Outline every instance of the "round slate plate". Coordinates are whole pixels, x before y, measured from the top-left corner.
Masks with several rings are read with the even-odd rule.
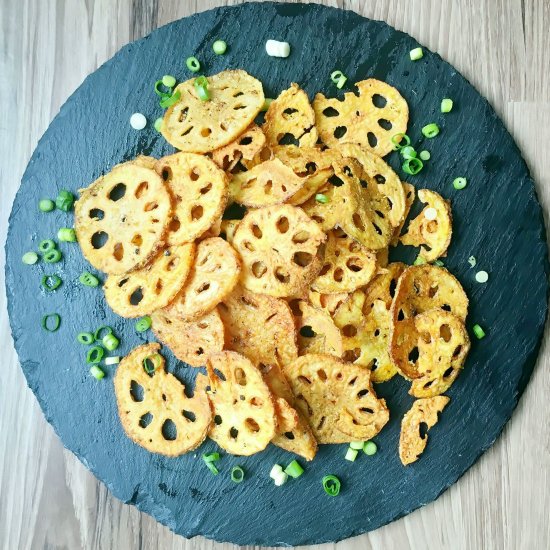
[[[370,21],[350,12],[318,6],[263,3],[216,9],[175,22],[128,46],[88,78],[60,110],[34,152],[13,207],[7,244],[7,295],[12,332],[24,373],[47,418],[66,445],[121,500],[133,504],[184,537],[199,535],[240,544],[293,545],[334,541],[377,528],[433,500],[462,475],[501,432],[529,378],[537,356],[547,311],[548,267],[545,230],[534,186],[517,146],[489,105],[457,71],[425,48],[423,60],[411,63],[408,53],[417,42],[381,22]],[[432,159],[418,176],[409,179],[418,187],[434,188],[452,201],[454,221],[453,243],[445,263],[462,282],[472,302],[467,326],[479,323],[488,330],[486,339],[474,342],[464,372],[448,393],[452,399],[438,425],[430,431],[428,448],[417,464],[404,468],[397,456],[400,419],[413,402],[400,378],[376,388],[388,401],[393,418],[377,439],[380,451],[373,457],[361,456],[354,465],[343,460],[346,446],[323,446],[302,477],[277,489],[267,475],[273,463],[288,464],[292,456],[272,446],[265,452],[249,458],[223,456],[220,476],[211,476],[201,460],[201,453],[216,448],[212,442],[205,443],[198,453],[173,459],[152,455],[126,438],[118,419],[112,384],[113,367],[107,367],[108,377],[99,383],[90,376],[84,360],[85,349],[74,341],[76,333],[109,323],[121,337],[123,354],[152,336],[135,334],[134,322],[117,317],[106,306],[101,290],[80,286],[77,275],[89,267],[76,244],[62,243],[63,263],[23,266],[21,255],[72,222],[72,215],[59,212],[39,214],[36,207],[40,197],[55,197],[59,188],[78,190],[120,162],[141,154],[160,156],[174,151],[150,126],[140,133],[129,128],[128,119],[134,111],[145,113],[151,121],[162,114],[152,87],[159,76],[169,73],[182,80],[189,77],[183,62],[191,54],[198,56],[209,75],[228,68],[243,68],[260,79],[269,98],[296,81],[310,94],[342,95],[329,81],[330,72],[340,68],[352,82],[373,76],[396,86],[410,103],[411,115],[409,134],[416,146],[432,151]],[[293,45],[289,59],[267,58],[263,47],[267,38],[285,39]],[[332,498],[324,494],[320,479],[327,473],[337,474],[344,484],[339,498]],[[62,315],[62,327],[53,335],[40,330],[42,314],[55,311]],[[64,284],[53,294],[39,289],[43,273],[59,273]],[[170,370],[189,383],[196,373],[166,352]],[[443,129],[436,139],[422,143],[420,127],[435,120]],[[248,479],[238,486],[229,481],[229,470],[238,463],[246,469]],[[226,56],[214,56],[210,44],[219,37],[226,40],[230,48]],[[456,106],[449,115],[439,114],[441,98],[452,97]],[[462,174],[470,180],[466,190],[455,192],[450,182]],[[491,277],[486,285],[474,283],[475,270],[486,269]],[[473,254],[479,261],[476,269],[470,269],[467,259]],[[398,169],[396,153],[388,159]]]

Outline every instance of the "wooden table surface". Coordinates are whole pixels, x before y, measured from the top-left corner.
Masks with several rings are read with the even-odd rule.
[[[14,350],[7,319],[4,286],[4,248],[0,252],[0,347],[2,358],[0,390],[0,549],[5,550],[48,549],[187,549],[230,548],[201,538],[186,540],[175,535],[149,517],[116,500],[61,443],[45,420],[33,395],[27,387]],[[62,104],[86,76],[126,44],[175,19],[222,4],[237,2],[166,0],[7,0],[0,2],[1,55],[0,60],[0,240],[4,242],[10,208],[26,164],[38,140]],[[342,0],[323,3],[353,10],[373,19],[381,19],[408,33],[450,62],[486,96],[516,139],[532,171],[546,214],[550,203],[550,0]],[[346,549],[514,549],[542,550],[550,548],[550,371],[550,352],[546,338],[534,375],[509,425],[494,445],[463,478],[435,502],[375,532],[330,546]]]

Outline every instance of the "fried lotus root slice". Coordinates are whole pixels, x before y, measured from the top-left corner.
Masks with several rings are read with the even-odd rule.
[[[399,446],[399,453],[400,459],[403,465],[407,465],[416,461],[424,451],[427,444],[428,438],[426,432],[438,422],[438,414],[442,412],[451,399],[445,396],[438,396],[430,398],[419,399],[414,402],[411,408],[404,416],[401,423],[401,428]],[[423,424],[426,428],[423,435],[421,429]]]
[[[307,94],[297,84],[292,83],[290,88],[281,92],[277,98],[272,101],[266,113],[263,129],[266,136],[268,145],[273,146],[280,144],[285,138],[289,137],[298,142],[300,146],[315,146],[318,136],[315,126],[315,114],[309,102]]]
[[[240,161],[245,160],[251,161],[264,147],[266,141],[265,136],[260,127],[253,123],[247,130],[230,143],[212,152],[212,159],[223,171],[232,171]]]
[[[155,169],[165,182],[172,196],[174,204],[174,210],[168,228],[167,239],[169,244],[182,244],[186,242],[191,242],[205,233],[220,219],[227,203],[228,192],[226,175],[209,159],[203,156],[192,153],[177,153],[160,159],[157,163]]]
[[[106,301],[114,312],[123,317],[132,318],[148,314],[165,307],[172,301],[184,286],[189,276],[195,255],[195,243],[187,243],[182,245],[169,247],[159,253],[152,263],[143,268],[121,275],[110,275],[104,285],[104,290]]]
[[[209,437],[230,454],[246,456],[262,451],[274,437],[276,425],[275,409],[271,393],[260,372],[249,360],[235,352],[225,351],[211,356],[207,362],[208,377],[200,374],[197,378],[197,387],[204,388],[209,386],[208,394],[212,408],[213,420],[209,432]]]
[[[204,153],[213,151],[233,141],[248,128],[262,108],[265,99],[261,82],[242,70],[227,70],[208,77],[209,101],[201,101],[194,87],[195,77],[179,84],[174,91],[175,94],[180,93],[180,100],[166,110],[160,131],[167,141],[176,148],[185,152]]]
[[[328,232],[322,268],[318,276],[312,283],[312,288],[322,293],[334,293],[351,292],[369,283],[376,274],[377,267],[376,254],[349,237],[339,229]]]
[[[165,371],[165,360],[159,353],[160,344],[152,343],[137,347],[121,361],[117,368],[114,380],[114,386],[120,420],[127,435],[136,443],[151,452],[169,456],[177,456],[197,448],[205,440],[211,421],[211,413],[208,398],[204,392],[196,391],[191,399],[185,395],[185,387],[176,377]],[[146,373],[145,364],[150,371]]]
[[[321,266],[318,254],[319,247],[326,237],[317,224],[313,221],[299,208],[288,205],[278,205],[248,212],[239,225],[235,233],[233,243],[243,260],[243,271],[241,279],[243,286],[252,291],[278,297],[302,296],[318,273]]]
[[[313,306],[326,312],[330,315],[333,315],[340,305],[346,302],[351,295],[347,293],[329,294],[322,294],[317,291],[310,289],[308,293],[308,300]]]
[[[370,439],[378,433],[389,420],[389,412],[384,399],[377,398],[371,383],[369,370],[363,367],[345,362],[329,355],[309,354],[299,358],[289,365],[284,370],[296,399],[297,407],[307,419],[316,438],[319,443],[344,443],[353,441]]]
[[[400,239],[403,245],[421,246],[420,254],[427,262],[431,262],[442,256],[445,256],[451,241],[452,231],[452,218],[450,205],[438,194],[430,190],[422,189],[418,191],[418,196],[421,201],[427,205],[417,217],[410,221],[407,232]]]
[[[210,354],[222,351],[224,347],[224,327],[218,312],[214,310],[197,320],[190,322],[185,321],[177,312],[180,302],[176,302],[173,306],[152,313],[152,326],[155,336],[169,348],[177,358],[192,366],[197,367],[205,365],[205,361]]]
[[[400,224],[395,228],[393,236],[391,240],[391,246],[397,246],[401,232],[408,216],[413,203],[415,199],[415,189],[413,185],[406,182],[402,183],[405,195],[405,210],[403,218]]]
[[[224,236],[226,241],[232,245],[235,232],[241,220],[222,220],[220,230],[220,236]]]
[[[374,79],[367,79],[356,84],[358,91],[357,95],[352,92],[345,93],[344,100],[339,100],[335,98],[327,98],[321,93],[317,94],[313,102],[313,108],[315,112],[316,124],[321,140],[330,147],[335,147],[340,143],[355,143],[381,157],[387,154],[393,150],[392,136],[401,133],[406,133],[409,111],[407,103],[397,90],[384,82]]]
[[[85,257],[95,268],[110,274],[121,274],[141,267],[148,263],[162,245],[171,213],[171,204],[170,195],[160,177],[151,169],[145,166],[144,160],[120,164],[114,167],[111,172],[99,178],[83,191],[75,206],[75,228],[80,246]]]
[[[197,247],[196,258],[184,288],[173,305],[177,310],[182,319],[189,321],[197,320],[212,310],[229,295],[238,282],[241,271],[241,260],[231,245],[219,237],[215,237],[201,241]]]
[[[255,294],[238,285],[233,291],[218,307],[226,332],[227,348],[240,353],[248,358],[254,365],[267,364],[286,364],[297,358],[296,332],[294,321],[290,308],[284,300],[265,295]]]

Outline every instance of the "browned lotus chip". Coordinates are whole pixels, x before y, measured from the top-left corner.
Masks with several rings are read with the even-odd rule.
[[[299,358],[283,369],[286,375],[296,399],[297,407],[307,419],[316,438],[319,443],[344,443],[353,441],[370,439],[380,432],[389,419],[389,412],[383,399],[378,399],[371,384],[370,371],[364,367],[344,362],[337,358],[328,355],[310,354]]]
[[[356,83],[358,93],[349,92],[345,94],[343,101],[333,98],[327,98],[322,94],[317,94],[313,102],[316,124],[321,140],[330,147],[334,147],[340,143],[355,143],[371,151],[381,157],[393,150],[392,136],[406,132],[409,112],[407,103],[396,89],[381,81],[374,79],[369,79]]]
[[[387,266],[389,261],[389,252],[388,248],[384,248],[377,251],[376,252],[376,262],[379,268],[383,268]]]
[[[144,266],[155,254],[162,245],[171,213],[170,195],[160,177],[152,170],[143,165],[148,160],[143,157],[139,160],[115,166],[112,171],[98,179],[82,192],[81,196],[75,205],[75,228],[80,246],[85,257],[95,268],[110,274],[120,274]]]
[[[211,422],[211,411],[205,392],[195,391],[192,398],[187,397],[184,391],[185,387],[175,376],[166,372],[164,359],[158,352],[160,348],[159,344],[152,343],[137,347],[120,362],[114,378],[114,386],[121,423],[127,435],[135,442],[149,451],[169,456],[177,456],[190,451],[199,446],[205,438]],[[145,367],[152,372],[146,372]]]
[[[377,272],[376,254],[349,237],[339,229],[328,232],[322,268],[318,276],[312,283],[312,288],[322,293],[334,293],[351,292],[360,287],[367,285]]]
[[[402,420],[399,447],[399,455],[403,465],[408,465],[416,461],[423,452],[427,444],[428,437],[426,431],[422,434],[421,425],[426,425],[428,430],[438,422],[438,414],[442,412],[450,400],[447,396],[439,396],[430,398],[416,400],[409,411],[405,414]]]
[[[204,365],[207,358],[210,354],[224,350],[224,326],[218,313],[215,309],[196,321],[186,322],[178,313],[178,308],[181,302],[176,301],[173,305],[157,311],[151,316],[153,332],[158,339],[168,346],[177,358],[192,366],[198,367]]]
[[[233,291],[219,306],[219,312],[225,327],[227,348],[240,353],[250,359],[254,365],[285,364],[290,362],[297,357],[298,353],[296,342],[296,331],[292,314],[288,304],[283,300],[269,296],[252,293],[238,285]]]
[[[195,254],[195,243],[187,243],[180,246],[172,246],[158,253],[157,257],[146,267],[121,275],[110,275],[104,285],[104,291],[107,302],[114,312],[123,317],[133,318],[148,314],[165,307],[171,302],[184,286],[189,275]]]
[[[249,360],[235,352],[225,351],[211,356],[207,362],[208,377],[200,374],[197,378],[197,388],[210,388],[207,392],[212,407],[213,419],[208,436],[229,453],[244,456],[248,456],[263,450],[275,435],[276,422],[275,411],[272,396],[260,372]]]
[[[232,171],[242,159],[251,161],[264,147],[266,140],[261,128],[253,123],[247,130],[230,143],[212,152],[212,159],[219,167],[225,171]]]
[[[172,305],[178,312],[182,319],[189,321],[198,320],[212,310],[229,295],[238,282],[241,270],[241,261],[234,249],[226,241],[219,237],[214,237],[200,242],[197,248],[195,261],[183,290]]]
[[[204,234],[214,224],[220,219],[227,203],[228,192],[227,187],[227,179],[224,172],[217,167],[211,160],[203,156],[192,153],[177,153],[160,159],[157,163],[155,169],[165,182],[173,198],[174,204],[174,211],[169,226],[169,232],[167,238],[169,244],[181,244],[192,241]]]
[[[331,315],[335,312],[340,305],[348,300],[350,295],[348,293],[328,294],[322,294],[314,290],[310,289],[308,293],[308,299],[313,306],[326,312]]]
[[[227,70],[207,78],[210,101],[201,101],[194,86],[195,78],[179,84],[173,92],[181,94],[180,100],[166,110],[160,132],[170,144],[182,151],[200,153],[213,151],[235,140],[252,122],[263,106],[264,98],[262,84],[243,70]]]
[[[391,242],[391,246],[397,246],[401,232],[408,216],[413,203],[415,198],[415,190],[414,186],[406,182],[402,183],[405,195],[405,209],[403,218],[400,224],[395,228]]]
[[[385,267],[369,284],[364,290],[366,296],[365,301],[364,313],[368,314],[370,306],[372,307],[375,300],[382,300],[385,304],[387,309],[390,310],[396,291],[397,285],[400,278],[407,265],[400,262],[392,262]]]
[[[451,240],[452,230],[452,224],[451,209],[449,203],[438,194],[430,190],[422,189],[418,191],[418,196],[421,201],[427,205],[419,215],[414,219],[410,221],[407,232],[400,239],[404,245],[421,246],[420,254],[427,262],[431,262],[442,256],[445,256]]]
[[[221,225],[220,232],[220,236],[224,237],[228,243],[232,244],[234,235],[237,228],[241,220],[222,220]]]
[[[255,292],[281,297],[300,296],[304,294],[321,267],[318,252],[319,247],[326,237],[317,224],[313,221],[299,208],[288,205],[278,205],[248,212],[239,225],[235,233],[233,243],[243,260],[243,269],[241,281],[246,288]]]
[[[290,88],[281,92],[277,98],[272,101],[266,113],[263,128],[268,144],[272,146],[277,145],[286,137],[290,136],[302,146],[312,146],[316,144],[318,136],[315,126],[315,115],[306,93],[296,84],[292,83]]]

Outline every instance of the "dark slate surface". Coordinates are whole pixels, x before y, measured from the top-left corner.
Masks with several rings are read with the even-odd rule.
[[[289,545],[335,541],[376,528],[430,502],[460,477],[501,432],[528,380],[537,356],[547,311],[548,267],[545,230],[534,186],[517,146],[489,105],[458,72],[427,49],[423,60],[412,64],[407,54],[417,43],[381,22],[370,21],[350,12],[313,5],[265,4],[218,9],[177,21],[128,46],[88,78],[63,107],[33,153],[14,204],[7,244],[7,297],[14,341],[29,385],[64,444],[120,499],[133,504],[187,538],[199,534],[218,540],[244,544]],[[410,134],[415,144],[432,151],[432,159],[421,175],[409,179],[416,185],[434,189],[453,201],[454,238],[446,263],[462,282],[472,302],[467,326],[478,323],[487,328],[488,336],[483,342],[474,341],[464,372],[448,393],[452,399],[439,424],[430,432],[429,448],[421,460],[406,469],[400,465],[397,450],[400,418],[412,403],[404,382],[398,379],[377,388],[389,403],[393,418],[378,439],[379,453],[351,464],[343,460],[346,446],[323,446],[304,476],[276,489],[267,474],[274,463],[287,463],[293,456],[273,447],[253,458],[223,457],[220,476],[210,476],[199,455],[216,447],[209,441],[195,454],[172,459],[151,454],[130,442],[119,424],[112,384],[113,367],[108,367],[108,378],[99,383],[88,375],[83,348],[74,342],[76,333],[110,323],[122,337],[122,354],[145,340],[134,333],[133,322],[116,317],[105,305],[101,290],[82,287],[76,280],[81,271],[89,268],[76,245],[61,243],[65,261],[56,265],[23,266],[20,255],[73,221],[70,213],[37,214],[38,198],[55,196],[59,188],[79,189],[118,163],[140,153],[160,156],[173,150],[150,126],[161,113],[151,86],[165,72],[184,80],[190,76],[183,61],[194,53],[211,74],[227,68],[243,68],[259,78],[271,98],[295,80],[312,96],[319,89],[332,96],[336,91],[328,79],[332,69],[342,69],[352,82],[373,76],[400,88],[411,108]],[[263,46],[269,37],[291,42],[292,55],[285,60],[266,57]],[[327,473],[337,474],[344,483],[340,498],[325,496],[320,480]],[[62,326],[56,334],[44,334],[39,327],[43,313],[56,311],[63,316]],[[58,291],[47,295],[39,288],[42,273],[58,273],[65,281]],[[144,112],[152,123],[140,133],[129,128],[128,118],[134,111]],[[420,127],[434,120],[443,128],[439,138],[421,143]],[[170,357],[169,368],[187,382],[192,380],[196,372]],[[246,469],[248,479],[239,486],[229,481],[229,470],[238,463]],[[220,37],[229,43],[228,55],[215,57],[210,44]],[[455,110],[445,117],[438,112],[442,97],[454,98]],[[470,180],[467,189],[458,193],[451,186],[453,178],[464,175]],[[473,281],[477,268],[490,272],[489,284],[479,285]],[[479,267],[470,270],[467,257],[476,255]],[[399,167],[395,153],[389,161]]]

